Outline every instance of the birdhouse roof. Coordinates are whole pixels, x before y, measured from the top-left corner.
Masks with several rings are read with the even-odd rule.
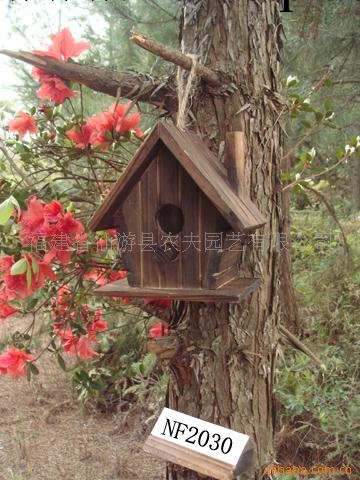
[[[263,225],[266,221],[254,203],[247,197],[236,194],[230,185],[227,176],[226,170],[204,143],[199,136],[187,130],[183,131],[172,125],[160,121],[137,151],[133,158],[108,195],[92,217],[89,223],[89,228],[93,230],[104,230],[114,227],[113,216],[121,204],[144,173],[146,169],[154,159],[160,148],[164,146],[168,149],[201,190],[209,199],[235,231],[251,231]]]

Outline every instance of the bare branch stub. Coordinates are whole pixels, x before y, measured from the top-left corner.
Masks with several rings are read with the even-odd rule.
[[[148,51],[162,58],[167,61],[179,66],[187,70],[191,70],[193,62],[191,57],[175,49],[166,46],[149,38],[142,34],[132,31],[131,34],[131,39],[135,44]],[[195,73],[203,79],[207,83],[213,87],[221,87],[222,82],[217,73],[205,66],[196,62]]]
[[[116,97],[120,88],[122,97],[151,104],[163,108],[171,113],[176,112],[177,108],[177,98],[174,92],[174,87],[170,83],[141,74],[133,73],[123,73],[103,68],[99,68],[74,62],[63,62],[49,57],[37,55],[29,52],[23,51],[0,50],[0,54],[25,62],[50,73],[56,75],[64,80],[80,83],[96,91]]]

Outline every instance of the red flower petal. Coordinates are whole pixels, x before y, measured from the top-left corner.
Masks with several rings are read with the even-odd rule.
[[[36,125],[36,121],[34,117],[24,112],[19,112],[19,118],[12,119],[9,123],[9,131],[18,133],[21,140],[25,135],[27,133],[37,133],[38,130]]]

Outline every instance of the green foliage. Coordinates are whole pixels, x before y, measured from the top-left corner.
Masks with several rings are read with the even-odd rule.
[[[16,199],[12,196],[9,197],[9,198],[3,201],[0,205],[0,225],[4,225],[8,222],[10,218],[14,213],[16,211],[19,213],[20,208],[18,203]]]
[[[286,35],[284,63],[288,89],[296,94],[292,101],[302,108],[290,111],[291,115],[296,121],[288,124],[287,132],[289,148],[299,142],[306,152],[316,145],[317,154],[313,171],[320,171],[332,165],[336,149],[346,144],[348,139],[359,134],[359,126],[360,98],[358,94],[359,50],[358,20],[359,16],[359,3],[351,0],[341,0],[335,1],[321,0],[316,2],[298,2],[292,14],[282,15]],[[360,208],[360,196],[357,185],[359,181],[360,163],[358,158],[350,162],[343,162],[341,166],[326,177],[336,196],[336,202],[342,202],[347,213]],[[301,149],[296,149],[294,153],[298,159]],[[325,123],[329,128],[321,128]]]
[[[156,356],[144,351],[145,336],[143,331],[125,322],[117,329],[112,330],[102,335],[100,347],[102,354],[96,357],[90,362],[79,365],[71,372],[72,386],[77,393],[80,401],[84,403],[90,402],[100,408],[108,410],[119,404],[124,408],[136,401],[142,401],[153,392],[156,392],[157,401],[161,401],[165,391],[166,377],[156,365]]]
[[[351,258],[345,257],[341,242],[336,238],[339,233],[322,215],[307,211],[308,212],[293,212],[293,234],[294,272],[301,319],[303,323],[304,341],[320,357],[323,366],[317,366],[303,354],[288,350],[283,363],[279,365],[276,392],[281,404],[282,421],[290,422],[297,428],[301,427],[310,431],[303,447],[315,442],[321,443],[326,451],[324,461],[339,459],[350,465],[359,462],[360,440],[359,434],[360,426],[360,328],[358,315],[360,310],[360,256],[359,221],[349,220],[345,225],[351,250]],[[333,238],[324,238],[323,232],[331,232]]]

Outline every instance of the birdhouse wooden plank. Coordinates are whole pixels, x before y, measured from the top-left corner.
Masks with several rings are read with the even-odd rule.
[[[108,284],[98,289],[95,293],[104,296],[114,297],[121,293],[121,296],[130,297],[137,297],[159,299],[157,298],[176,300],[181,300],[203,302],[213,302],[224,301],[230,303],[237,303],[244,299],[258,288],[260,284],[260,279],[238,278],[227,285],[220,289],[190,288],[186,288],[182,287],[178,288],[154,287],[135,286],[131,287],[125,278]]]
[[[94,230],[117,228],[122,259],[128,273],[127,279],[102,287],[95,292],[100,295],[184,299],[198,301],[222,301],[238,302],[259,286],[258,279],[240,279],[238,270],[239,250],[232,248],[234,237],[238,238],[254,231],[265,223],[265,219],[251,200],[241,191],[234,190],[230,183],[228,172],[196,134],[180,130],[174,126],[159,122],[139,149],[123,174],[118,180],[102,205],[98,208],[88,226]],[[130,248],[124,248],[121,239],[131,234],[135,240]]]

